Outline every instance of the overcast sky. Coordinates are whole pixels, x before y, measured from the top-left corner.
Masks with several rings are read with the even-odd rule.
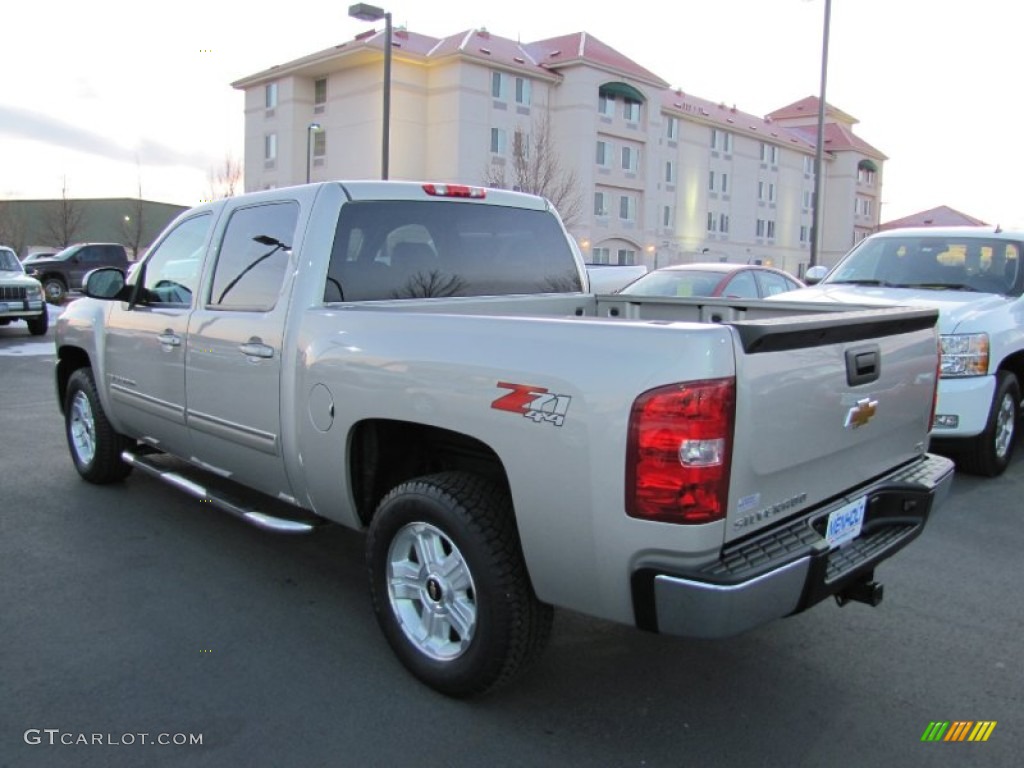
[[[75,197],[134,197],[140,180],[144,198],[193,205],[208,193],[207,171],[229,153],[241,158],[243,138],[243,96],[229,87],[233,80],[344,41],[373,26],[347,17],[348,3],[317,0],[147,3],[116,0],[7,2],[3,16],[3,67],[0,76],[0,198],[60,197],[62,179]],[[1020,140],[1024,101],[1020,98],[1022,6],[1010,0],[832,0],[827,101],[860,120],[856,133],[887,155],[881,213],[883,221],[945,204],[994,224],[1024,227],[1020,181],[1024,176],[1024,142]],[[683,90],[760,116],[819,91],[824,0],[632,0],[622,3],[564,0],[431,0],[393,0],[386,4],[397,26],[439,37],[482,26],[499,35],[529,41],[584,30]]]

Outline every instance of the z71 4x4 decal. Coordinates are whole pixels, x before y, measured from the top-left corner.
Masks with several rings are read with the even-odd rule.
[[[505,382],[497,382],[499,388],[513,390],[492,402],[491,408],[519,414],[538,423],[547,422],[559,427],[563,425],[571,400],[570,396],[550,393],[546,388]]]

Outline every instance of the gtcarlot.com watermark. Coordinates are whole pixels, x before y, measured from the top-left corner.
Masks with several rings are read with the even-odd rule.
[[[201,746],[203,742],[203,734],[183,733],[151,733],[147,732],[105,733],[64,731],[60,729],[45,728],[43,729],[29,729],[24,732],[23,738],[25,743],[31,745],[67,745],[124,746],[147,745],[170,746]]]

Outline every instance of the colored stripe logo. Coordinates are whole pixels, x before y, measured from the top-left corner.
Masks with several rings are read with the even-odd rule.
[[[983,742],[988,740],[997,725],[997,721],[931,721],[921,737],[921,742],[936,742],[940,741],[953,742]]]

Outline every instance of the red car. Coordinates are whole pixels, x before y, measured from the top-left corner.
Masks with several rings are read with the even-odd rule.
[[[658,269],[639,278],[618,292],[623,295],[690,297],[764,298],[805,287],[803,283],[782,270],[758,265],[734,264],[713,262],[675,265]]]

